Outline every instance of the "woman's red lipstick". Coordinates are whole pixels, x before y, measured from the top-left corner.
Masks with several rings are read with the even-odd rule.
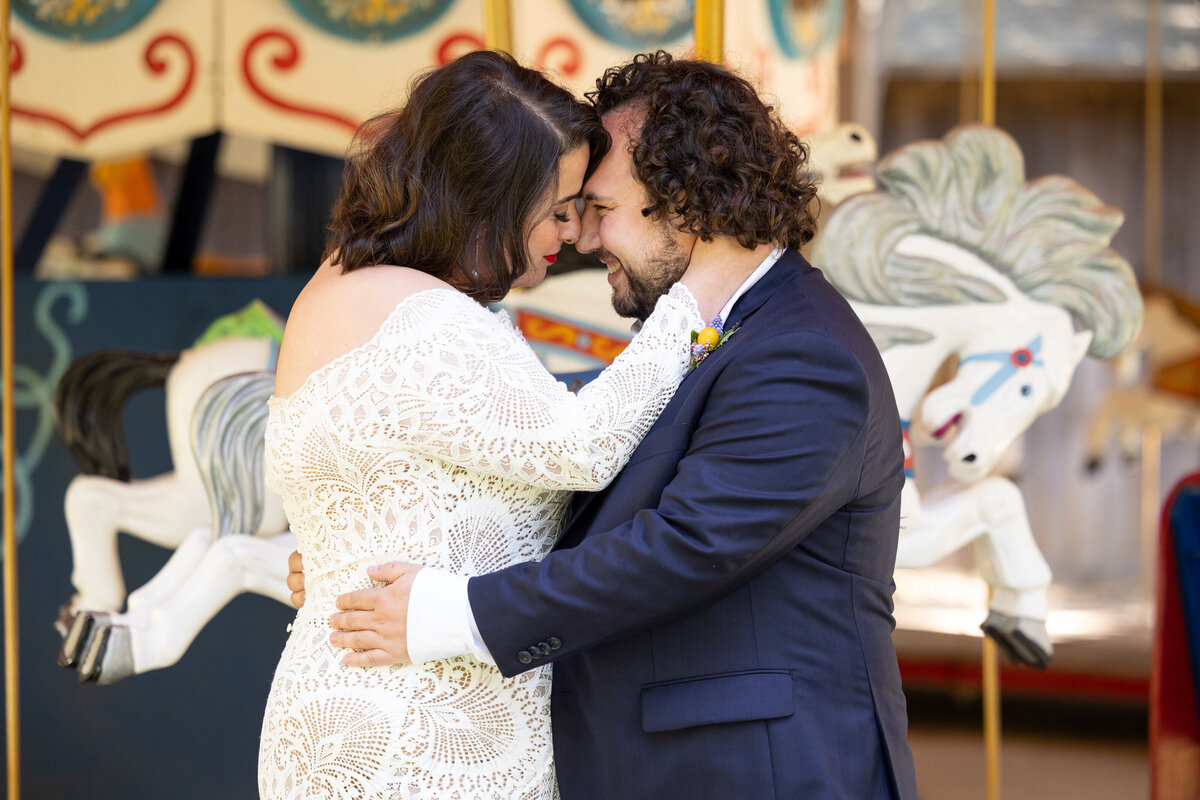
[[[549,263],[552,264],[556,262],[557,256],[555,253],[554,255],[550,255],[544,256],[545,260]]]

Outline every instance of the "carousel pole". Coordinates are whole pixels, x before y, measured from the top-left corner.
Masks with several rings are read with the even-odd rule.
[[[696,0],[694,16],[694,28],[696,58],[712,63],[722,64],[724,55],[724,0]]]
[[[1000,800],[1000,764],[1001,724],[999,662],[996,642],[985,634],[982,640],[982,677],[986,796],[987,800]],[[983,0],[982,39],[982,53],[980,77],[980,120],[984,125],[995,126],[996,85],[995,66],[995,0]]]
[[[1144,242],[1142,281],[1149,286],[1162,286],[1162,168],[1163,86],[1161,40],[1161,0],[1148,0],[1146,5],[1145,36],[1146,58],[1144,129]],[[1149,426],[1141,432],[1141,481],[1139,502],[1140,552],[1141,560],[1140,579],[1143,596],[1152,598],[1154,594],[1160,507],[1162,500],[1161,485],[1162,433],[1156,426]]]
[[[510,0],[485,0],[485,43],[488,49],[512,53],[513,46],[511,13],[511,5]]]
[[[0,147],[0,277],[0,326],[2,374],[3,498],[3,578],[8,800],[16,800],[20,795],[19,699],[16,537],[15,514],[15,445],[16,439],[14,381],[15,365],[14,296],[12,230],[11,143],[9,1],[0,0],[0,97],[0,129],[2,136]]]

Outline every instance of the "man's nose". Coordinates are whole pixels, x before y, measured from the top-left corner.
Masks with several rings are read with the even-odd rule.
[[[591,253],[600,248],[599,226],[598,215],[588,209],[581,216],[579,237],[574,246],[577,251],[584,254]]]

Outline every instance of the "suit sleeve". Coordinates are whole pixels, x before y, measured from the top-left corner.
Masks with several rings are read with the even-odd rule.
[[[608,531],[589,534],[578,546],[553,552],[539,563],[522,564],[469,581],[469,598],[480,632],[502,673],[511,676],[534,665],[520,662],[520,650],[553,639],[559,647],[539,665],[672,619],[709,604],[749,580],[800,543],[806,535],[855,497],[860,476],[869,409],[869,385],[861,365],[845,345],[823,334],[792,332],[748,345],[722,367],[688,447],[656,508],[639,510],[629,523]]]

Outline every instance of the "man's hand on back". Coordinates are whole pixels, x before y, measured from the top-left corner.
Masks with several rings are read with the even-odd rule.
[[[368,568],[368,574],[373,580],[388,583],[383,587],[360,590],[341,595],[337,601],[338,612],[330,616],[329,623],[334,630],[330,637],[332,646],[354,650],[342,659],[346,666],[369,667],[408,663],[410,659],[407,641],[407,619],[409,599],[412,585],[422,566],[400,562],[392,562],[379,566]]]

